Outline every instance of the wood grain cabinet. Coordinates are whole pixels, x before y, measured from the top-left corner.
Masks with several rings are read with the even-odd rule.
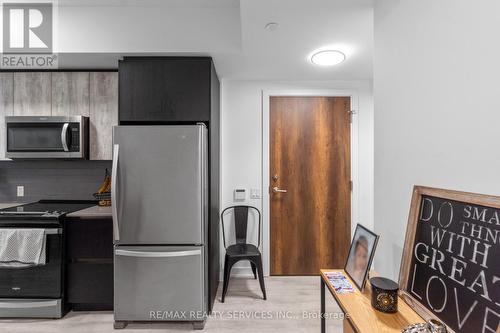
[[[118,124],[118,72],[90,72],[90,159],[97,160],[108,160],[112,159],[112,127]]]
[[[110,160],[112,157],[112,126],[117,125],[118,121],[118,74],[115,72],[54,72],[52,75],[52,116],[81,115],[86,116],[90,118],[90,128],[89,132],[90,150],[90,160]]]
[[[13,85],[13,73],[0,73],[0,160],[5,159],[6,132],[5,123],[5,116],[13,116],[13,103],[14,99],[13,94],[14,94]]]
[[[14,72],[14,107],[13,112],[15,116],[51,116],[51,72]]]
[[[0,74],[0,160],[5,158],[5,143],[6,139],[5,122],[5,116],[61,116],[82,115],[90,118],[89,138],[90,142],[90,160],[112,160],[112,126],[118,125],[118,72],[60,72],[16,72],[12,73],[4,72]]]
[[[66,116],[77,115],[88,116],[90,115],[89,78],[90,74],[87,72],[54,72],[51,76],[51,91],[52,97],[51,116]]]

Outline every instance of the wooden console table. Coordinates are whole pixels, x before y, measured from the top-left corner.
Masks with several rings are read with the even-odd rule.
[[[402,329],[411,324],[425,321],[406,304],[402,298],[398,298],[398,312],[393,314],[388,314],[378,311],[371,307],[371,288],[369,282],[367,282],[364,292],[360,292],[344,270],[326,269],[321,269],[321,332],[325,333],[326,328],[325,315],[325,287],[326,285],[345,315],[343,322],[344,333],[400,333]],[[332,272],[334,271],[342,272],[347,278],[355,289],[354,293],[338,294],[332,287],[325,275],[326,272]]]

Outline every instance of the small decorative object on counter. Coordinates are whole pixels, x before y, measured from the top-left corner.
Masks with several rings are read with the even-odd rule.
[[[387,313],[393,313],[397,312],[398,308],[398,290],[399,288],[397,283],[389,279],[381,277],[374,277],[369,280],[371,285],[372,292],[371,293],[371,305],[379,311]]]
[[[445,325],[441,322],[435,319],[431,319],[427,321],[427,323],[430,333],[447,333],[447,330],[446,325]]]
[[[105,176],[103,182],[96,193],[92,194],[97,200],[99,200],[99,206],[111,206],[111,177],[107,168],[105,170]]]
[[[427,323],[415,323],[417,324],[412,324],[408,326],[401,331],[403,333],[429,333],[428,327]]]
[[[403,333],[447,333],[447,329],[445,325],[439,321],[434,319],[430,319],[425,323],[419,323],[410,325],[401,331]]]

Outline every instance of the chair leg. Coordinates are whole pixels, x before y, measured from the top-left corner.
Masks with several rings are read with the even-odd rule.
[[[222,293],[221,302],[224,303],[226,293],[227,293],[228,286],[229,284],[230,274],[233,264],[234,266],[235,261],[231,260],[231,258],[230,257],[226,255],[225,259],[224,268],[224,274],[223,289]]]
[[[264,282],[264,277],[263,272],[262,261],[261,257],[258,257],[256,261],[256,265],[258,270],[259,277],[259,281],[260,285],[263,295],[263,299],[265,300],[267,299],[266,294]]]
[[[250,260],[251,268],[253,273],[254,279],[257,279],[256,265],[251,261]]]

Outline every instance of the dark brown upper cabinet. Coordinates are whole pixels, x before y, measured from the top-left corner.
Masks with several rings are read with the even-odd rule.
[[[216,75],[211,57],[125,57],[119,64],[119,124],[147,122],[209,122],[211,117],[211,96],[213,88],[211,83]]]

